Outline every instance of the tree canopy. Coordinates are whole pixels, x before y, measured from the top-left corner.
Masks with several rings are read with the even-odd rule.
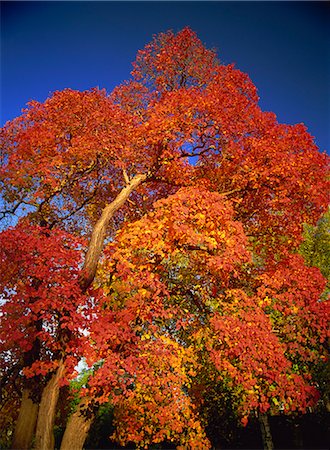
[[[109,93],[97,88],[82,92],[69,89],[55,92],[42,103],[31,101],[19,117],[5,124],[1,131],[1,189],[3,230],[0,235],[2,325],[0,330],[1,364],[7,403],[11,393],[10,382],[17,386],[22,398],[12,448],[29,448],[35,433],[35,449],[54,449],[53,429],[60,388],[77,377],[76,366],[83,357],[91,369],[68,421],[60,449],[82,448],[96,410],[105,402],[113,406],[116,428],[113,438],[122,444],[131,442],[146,449],[151,443],[174,442],[180,448],[210,448],[206,430],[211,387],[231,401],[233,409],[244,425],[252,414],[304,411],[318,401],[318,384],[312,367],[327,360],[325,341],[328,335],[329,306],[323,293],[326,284],[323,257],[310,268],[297,252],[303,240],[303,222],[309,231],[326,211],[329,201],[328,156],[320,152],[303,124],[292,125],[280,124],[273,113],[261,111],[256,88],[248,76],[231,65],[221,64],[214,50],[207,50],[192,30],[186,28],[179,32],[160,33],[137,56],[130,79]],[[38,409],[36,424],[24,425],[23,416],[32,406]]]

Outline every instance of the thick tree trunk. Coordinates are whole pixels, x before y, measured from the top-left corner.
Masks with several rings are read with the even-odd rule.
[[[32,390],[31,386],[36,382],[34,381],[23,378],[23,387],[22,398],[18,418],[15,425],[15,429],[12,444],[12,449],[30,449],[36,426],[38,414],[39,403],[34,403],[30,396]],[[38,337],[34,342],[31,350],[23,354],[23,367],[29,367],[39,358],[40,350],[40,343]],[[37,319],[35,326],[37,331],[42,331],[42,321]],[[36,289],[40,286],[41,280],[33,280],[33,284]]]
[[[42,394],[39,410],[35,442],[35,450],[50,450],[54,448],[54,438],[53,431],[55,419],[57,401],[58,401],[60,387],[59,382],[64,373],[64,362],[61,360],[58,368],[45,387]]]
[[[61,445],[60,450],[82,450],[90,428],[92,424],[95,417],[94,414],[88,415],[88,417],[83,414],[86,404],[86,400],[83,399],[78,406],[76,410],[70,417],[68,421],[62,441]]]
[[[36,425],[38,415],[38,411],[39,405],[33,401],[30,397],[30,389],[24,389],[22,394],[22,398],[19,415],[16,424],[11,448],[14,449],[26,450],[30,449]]]
[[[98,262],[103,248],[106,231],[108,225],[115,212],[124,204],[131,194],[142,182],[146,180],[147,176],[146,174],[139,174],[134,177],[122,190],[117,196],[112,203],[104,207],[100,218],[95,225],[92,232],[91,238],[86,256],[82,273],[82,277],[80,281],[81,288],[86,291],[93,281],[96,271]]]
[[[261,431],[263,443],[263,446],[264,450],[272,450],[274,449],[271,431],[267,414],[259,414],[259,420]]]

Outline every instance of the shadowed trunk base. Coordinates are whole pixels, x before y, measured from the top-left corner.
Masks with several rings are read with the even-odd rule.
[[[259,420],[261,431],[263,443],[263,446],[264,450],[273,450],[274,448],[269,422],[267,414],[259,414]]]

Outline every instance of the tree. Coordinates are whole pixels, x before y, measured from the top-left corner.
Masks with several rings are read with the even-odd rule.
[[[330,259],[330,208],[326,212],[319,220],[315,226],[308,224],[304,224],[304,232],[303,234],[304,240],[301,244],[300,248],[300,252],[309,266],[317,267],[328,281],[330,280],[330,271],[328,263]],[[329,294],[329,285],[326,290],[325,295]]]
[[[78,283],[79,267],[81,263],[81,253],[82,241],[61,230],[55,229],[51,230],[22,221],[14,228],[10,228],[0,233],[0,255],[1,263],[0,276],[1,280],[0,284],[3,297],[2,314],[0,333],[4,380],[6,385],[23,383],[21,413],[18,418],[13,444],[14,448],[29,448],[33,434],[43,387],[48,375],[58,367],[64,375],[65,367],[69,375],[80,358],[83,335],[81,329],[88,330],[88,319],[92,309],[89,299],[82,293]],[[58,390],[54,389],[54,402],[57,402]]]
[[[117,303],[142,294],[148,300],[152,299],[151,307],[144,303],[140,317],[145,329],[155,331],[159,322],[156,306],[160,300],[151,290],[155,279],[166,285],[166,289],[158,287],[156,292],[164,299],[168,296],[168,310],[175,308],[174,316],[161,315],[162,325],[170,335],[187,348],[193,346],[195,355],[199,353],[199,372],[206,370],[204,384],[209,387],[210,382],[222,382],[225,389],[230,390],[236,404],[237,411],[245,424],[251,411],[268,412],[305,410],[317,400],[316,388],[310,383],[312,364],[327,356],[322,344],[326,340],[329,311],[328,304],[319,301],[326,281],[317,270],[305,267],[302,258],[293,254],[267,267],[254,266],[247,248],[248,242],[241,225],[233,220],[233,210],[229,202],[221,195],[195,188],[184,188],[166,199],[155,203],[153,211],[138,221],[127,226],[110,247],[116,249],[105,261],[105,273],[110,273],[111,282],[104,283],[117,291],[109,293]],[[141,298],[138,303],[141,309]]]
[[[160,433],[156,424],[142,422],[140,435],[120,431],[127,417],[118,412],[118,436],[122,441],[133,439],[145,445],[165,436],[175,440],[183,429],[187,440],[203,436],[197,401],[189,391],[195,374],[186,370],[192,363],[207,378],[206,361],[238,397],[237,408],[244,418],[254,409],[267,410],[272,383],[276,379],[279,404],[290,404],[285,389],[295,384],[303,399],[294,398],[293,403],[304,408],[315,392],[302,373],[294,374],[287,351],[286,334],[280,339],[273,330],[273,316],[263,309],[259,281],[299,247],[302,237],[301,222],[315,223],[327,207],[327,156],[320,153],[303,125],[280,125],[273,114],[260,111],[256,89],[247,76],[233,67],[220,64],[214,51],[208,50],[188,27],[177,33],[161,33],[137,55],[131,80],[116,88],[111,95],[97,89],[81,92],[68,89],[55,93],[43,103],[31,102],[21,116],[6,124],[1,131],[2,164],[0,179],[4,203],[3,218],[24,214],[26,226],[44,228],[49,237],[40,241],[46,249],[57,249],[62,232],[69,251],[81,253],[83,244],[77,247],[75,239],[84,237],[86,252],[82,263],[67,259],[59,271],[68,287],[71,278],[75,288],[63,290],[50,269],[58,264],[54,250],[40,259],[48,269],[45,286],[50,293],[46,313],[34,314],[40,292],[32,293],[25,326],[32,326],[48,357],[45,361],[38,350],[34,361],[23,363],[25,376],[35,376],[33,369],[43,367],[39,386],[41,394],[36,435],[36,448],[52,448],[52,432],[58,392],[64,372],[73,377],[73,367],[65,362],[84,354],[91,364],[105,360],[94,372],[71,420],[64,441],[72,446],[76,427],[86,419],[97,404],[110,400],[129,409],[134,418],[147,393],[164,408],[162,385],[146,385],[143,378],[147,372],[154,378],[159,371],[165,375],[172,364],[178,365],[177,384],[172,378],[167,381],[169,397],[186,406],[178,416],[174,414],[166,432]],[[26,258],[23,265],[9,266],[7,279],[13,278],[12,290],[2,287],[9,297],[5,307],[16,313],[13,298],[20,288],[20,269],[27,275],[29,289],[23,295],[29,300],[30,283],[39,277],[33,271],[37,263]],[[65,306],[65,316],[73,315],[73,323],[59,319],[57,294]],[[19,350],[23,359],[29,355],[31,344]],[[258,388],[251,384],[261,372],[263,380]],[[49,320],[53,325],[53,334],[44,334]],[[302,259],[291,269],[304,271]],[[306,279],[302,277],[297,288],[303,290]],[[9,357],[12,366],[16,357],[14,349]],[[293,302],[291,293],[281,301]],[[198,358],[191,362],[191,347]],[[158,365],[157,355],[163,355],[163,364]],[[61,327],[68,336],[63,342]],[[142,306],[149,315],[141,317]],[[101,395],[107,380],[109,389]],[[123,351],[121,342],[127,344],[127,352]],[[34,242],[40,255],[46,255]],[[201,445],[209,446],[204,436]],[[180,421],[180,429],[171,426]],[[268,367],[271,360],[277,367]],[[101,271],[95,279],[98,266]]]
[[[318,268],[327,280],[327,284],[322,297],[323,301],[329,299],[330,289],[330,273],[329,269],[330,251],[330,227],[329,223],[330,217],[330,209],[321,217],[315,226],[308,224],[304,224],[304,240],[301,245],[299,251],[309,266]],[[330,394],[328,381],[330,368],[329,364],[329,360],[322,358],[314,369],[315,374],[327,411],[330,411]]]

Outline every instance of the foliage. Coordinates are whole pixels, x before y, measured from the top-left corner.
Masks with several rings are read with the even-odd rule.
[[[308,224],[304,224],[304,231],[303,235],[304,239],[299,249],[300,252],[309,266],[313,266],[319,268],[324,277],[330,282],[330,263],[329,265],[330,257],[330,209],[328,209],[326,213],[321,217],[315,226]],[[330,288],[328,284],[326,294],[329,294]]]
[[[327,284],[322,295],[322,300],[326,301],[329,297],[330,293],[330,272],[329,268],[330,254],[330,226],[329,222],[330,218],[330,209],[321,217],[315,226],[308,224],[304,224],[304,240],[300,246],[299,251],[308,265],[309,266],[318,268],[327,280]],[[319,361],[315,361],[315,365],[313,368],[313,376],[317,381],[322,398],[327,410],[329,411],[330,399],[329,377],[330,367],[329,360],[323,357]]]
[[[0,414],[0,449],[5,449],[10,448],[11,443],[15,425],[19,409],[19,404],[20,398],[18,392],[16,392],[15,387],[6,385],[6,387],[1,386]],[[2,380],[4,379],[4,375],[2,372],[1,375]]]
[[[160,33],[137,56],[131,78],[109,94],[99,88],[81,92],[70,89],[54,93],[43,103],[31,101],[21,116],[6,124],[1,131],[1,157],[2,219],[22,216],[15,227],[4,229],[0,235],[2,315],[1,336],[1,369],[10,375],[17,366],[22,385],[31,379],[39,392],[64,360],[67,380],[76,378],[75,365],[83,356],[92,369],[78,387],[75,402],[82,398],[88,415],[104,404],[113,410],[116,427],[113,437],[122,444],[133,443],[142,449],[164,441],[182,448],[210,448],[205,429],[211,408],[230,403],[232,414],[246,424],[252,414],[303,411],[318,401],[317,384],[313,378],[313,367],[328,357],[324,343],[327,337],[328,301],[321,297],[326,283],[318,268],[307,266],[297,252],[303,239],[302,222],[307,223],[302,251],[310,266],[318,266],[326,276],[327,216],[313,228],[328,206],[328,157],[320,153],[304,125],[279,125],[275,115],[259,109],[257,90],[249,78],[233,66],[220,64],[213,50],[208,50],[188,27],[177,33]]]
[[[59,358],[64,357],[70,374],[80,357],[82,343],[84,339],[83,328],[87,330],[92,306],[87,296],[82,294],[78,284],[79,266],[81,262],[83,241],[59,229],[50,229],[27,223],[23,220],[14,228],[8,228],[0,233],[0,257],[1,261],[0,278],[2,297],[2,313],[0,341],[4,367],[10,370],[16,364],[19,370],[23,368],[25,377],[43,377],[57,366]]]

